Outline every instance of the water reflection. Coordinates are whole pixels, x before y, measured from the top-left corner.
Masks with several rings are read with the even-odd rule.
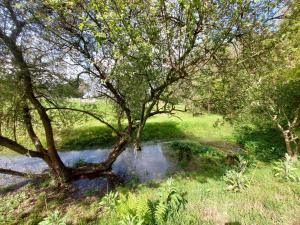
[[[155,179],[163,179],[167,174],[175,169],[175,162],[168,158],[165,153],[166,151],[163,144],[143,144],[143,150],[136,153],[130,148],[128,148],[124,151],[113,165],[113,172],[120,176],[123,180],[127,181],[134,177],[137,178],[140,182],[144,182]],[[40,173],[47,168],[46,164],[40,159],[21,156],[0,156],[0,167],[25,172]],[[73,165],[80,160],[93,163],[99,162],[105,159],[110,150],[108,149],[100,149],[96,150],[88,150],[76,151],[60,152],[59,154],[64,162],[69,166]],[[78,180],[73,182],[74,186],[79,189],[90,187],[98,187],[105,188],[107,185],[107,178],[96,178],[91,180],[85,179]],[[19,183],[24,182],[25,178],[21,178],[7,175],[0,174],[0,186],[6,186]]]

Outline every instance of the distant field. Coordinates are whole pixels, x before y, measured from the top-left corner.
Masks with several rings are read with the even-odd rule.
[[[158,115],[152,118],[147,123],[142,138],[143,141],[154,141],[178,139],[190,139],[203,142],[224,141],[228,141],[233,142],[233,129],[230,125],[226,123],[223,125],[215,126],[217,121],[223,119],[217,115],[202,115],[194,117],[189,113],[181,112],[172,117],[165,115]],[[75,150],[102,147],[108,147],[113,145],[116,141],[116,137],[108,127],[89,117],[84,117],[83,114],[78,113],[74,113],[72,117],[72,121],[71,125],[54,123],[55,135],[58,148],[65,150]],[[71,100],[70,103],[74,107],[79,108],[84,107],[91,110],[96,110],[105,116],[106,120],[114,123],[113,110],[112,105],[106,102],[102,101],[95,104],[92,102],[87,103],[76,100]],[[19,142],[26,145],[30,148],[34,148],[33,147],[24,131],[18,139]],[[0,154],[15,154],[11,151],[0,147]],[[45,142],[45,138],[42,132],[37,130],[43,143]]]
[[[215,123],[222,118],[217,115],[203,115],[198,117],[194,117],[188,113],[181,113],[176,115],[176,117],[170,117],[166,115],[161,115],[150,119],[146,125],[142,138],[143,141],[152,141],[178,139],[191,139],[205,142],[218,141],[233,141],[233,129],[230,125],[226,123],[223,125],[215,126]],[[59,136],[59,147],[62,149],[81,149],[93,147],[109,146],[113,144],[116,138],[108,128],[96,121],[91,120],[82,125],[78,125],[74,127],[62,130]]]

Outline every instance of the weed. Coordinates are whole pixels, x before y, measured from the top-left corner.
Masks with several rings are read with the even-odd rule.
[[[245,189],[249,186],[249,179],[245,174],[247,166],[247,161],[246,161],[240,157],[239,162],[236,168],[227,171],[223,178],[227,185],[227,190],[233,191],[235,192],[239,192]]]
[[[59,211],[55,211],[53,212],[47,216],[44,220],[39,223],[39,225],[66,225],[66,224],[61,217],[61,213],[60,215]]]
[[[285,181],[290,181],[294,182],[296,181],[300,181],[300,178],[293,172],[296,170],[295,165],[295,161],[291,158],[293,157],[289,156],[286,152],[284,159],[279,161],[280,162],[276,162],[274,167],[273,168],[275,172],[275,177],[279,177],[281,179]]]

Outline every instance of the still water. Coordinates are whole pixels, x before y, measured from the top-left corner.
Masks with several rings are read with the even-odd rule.
[[[124,151],[113,165],[113,172],[118,175],[124,180],[127,181],[133,178],[137,179],[142,183],[151,180],[158,180],[163,178],[171,172],[175,170],[177,164],[171,158],[167,156],[167,151],[165,145],[160,143],[156,144],[144,144],[142,147],[142,151],[134,152],[132,148],[129,147]],[[23,156],[0,156],[0,167],[25,172],[40,173],[47,169],[47,165],[40,159],[36,158],[31,158]],[[105,159],[111,150],[109,149],[97,149],[95,150],[88,150],[74,151],[60,152],[59,154],[66,165],[71,166],[79,160],[83,160],[86,162],[95,163],[100,162]],[[106,178],[97,178],[93,179],[81,179],[73,182],[74,187],[81,189],[86,189],[89,187],[104,187],[108,184]],[[22,178],[14,176],[0,174],[0,187],[2,187],[25,182],[27,178]]]

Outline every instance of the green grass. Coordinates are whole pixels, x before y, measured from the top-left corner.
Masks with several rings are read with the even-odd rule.
[[[170,117],[166,115],[161,115],[151,118],[147,123],[143,132],[142,139],[144,141],[165,141],[177,139],[184,139],[195,140],[201,142],[234,142],[233,129],[227,122],[223,125],[215,126],[216,122],[222,119],[221,116],[215,115],[202,115],[194,118],[190,113],[177,113],[175,117]],[[55,130],[55,138],[57,142],[57,145],[60,150],[76,150],[101,147],[111,147],[116,142],[117,138],[116,136],[109,128],[95,120],[88,118],[86,120],[80,121],[71,126],[54,126]],[[23,143],[30,148],[34,148],[33,147],[25,133],[19,139],[20,143]],[[6,149],[0,148],[0,154],[14,154],[14,152]],[[43,141],[44,135],[40,135]]]
[[[293,225],[300,223],[300,183],[284,182],[275,178],[270,164],[258,162],[257,166],[249,170],[246,175],[250,177],[250,186],[245,190],[239,193],[230,192],[226,190],[226,184],[222,178],[226,170],[232,166],[224,164],[225,155],[211,156],[204,156],[200,154],[196,156],[182,172],[172,175],[173,185],[179,190],[187,193],[188,203],[186,209],[180,212],[176,221],[170,224],[241,224],[245,225],[254,224],[262,225],[275,224]],[[121,196],[120,200],[114,210],[108,210],[101,202],[101,196],[88,194],[85,198],[74,198],[55,188],[44,185],[44,187],[31,185],[16,192],[9,193],[0,199],[0,220],[0,224],[36,224],[56,210],[60,212],[62,219],[69,224],[117,225],[126,213],[142,210],[148,200],[160,199],[160,195],[166,193],[164,188],[169,180],[158,182],[153,181],[146,184],[137,185],[133,189],[128,186],[119,187],[113,192],[119,192]],[[296,172],[300,175],[300,164],[298,163]]]
[[[175,118],[164,115],[156,116],[148,121],[143,132],[142,139],[144,141],[163,141],[177,139],[185,139],[196,140],[202,142],[210,142],[227,141],[232,142],[234,141],[233,134],[233,129],[230,125],[226,123],[223,125],[215,126],[215,123],[222,118],[217,115],[203,115],[198,117],[194,117],[188,113],[178,113]],[[94,147],[105,147],[113,145],[116,141],[116,137],[110,129],[101,124],[96,121],[90,120],[81,125],[76,125],[76,126],[61,130],[58,136],[59,144],[59,149],[82,149]]]
[[[222,126],[214,126],[215,122],[221,118],[217,115],[205,115],[194,117],[187,113],[180,113],[176,117],[160,116],[153,118],[147,123],[143,136],[143,141],[172,140],[171,145],[170,157],[177,157],[180,147],[186,151],[189,147],[193,157],[189,160],[179,161],[182,171],[169,176],[174,180],[174,187],[186,193],[188,202],[186,209],[180,212],[177,219],[170,224],[215,224],[242,225],[256,224],[260,225],[275,224],[293,225],[300,224],[300,183],[284,182],[274,177],[273,164],[260,161],[246,173],[250,180],[250,186],[245,190],[238,193],[231,192],[226,190],[226,184],[223,177],[227,170],[233,167],[227,159],[226,152],[220,152],[209,145],[217,145],[224,142],[234,143],[236,136],[231,126],[226,123]],[[6,225],[15,224],[37,224],[56,210],[60,212],[61,218],[68,224],[94,225],[109,224],[120,224],[123,215],[138,211],[140,207],[145,207],[147,201],[159,199],[164,190],[162,189],[168,182],[167,178],[161,182],[153,181],[146,184],[131,184],[119,187],[114,191],[120,193],[122,198],[114,210],[108,210],[100,203],[102,197],[97,190],[88,191],[85,197],[79,198],[68,193],[69,187],[55,187],[48,181],[34,185],[30,184],[18,190],[13,191],[9,189],[3,190],[0,200],[0,224]],[[57,134],[57,139],[61,149],[82,149],[91,147],[108,146],[112,145],[115,139],[110,130],[94,121],[89,120],[84,123],[60,130]],[[272,140],[273,134],[250,133],[238,140],[249,147],[250,153],[259,156],[256,152],[264,151],[264,156],[273,153],[267,150],[272,147],[266,139]],[[300,177],[300,165],[298,161],[296,172]],[[280,143],[276,140],[273,145],[278,147]],[[200,146],[199,142],[207,144]]]

